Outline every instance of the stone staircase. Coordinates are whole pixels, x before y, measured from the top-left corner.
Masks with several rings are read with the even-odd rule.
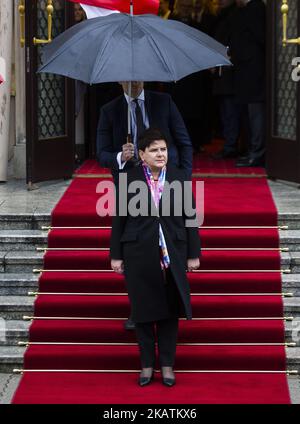
[[[38,274],[33,274],[33,268],[41,268],[43,263],[43,252],[36,251],[36,247],[43,247],[47,245],[47,231],[42,231],[42,226],[50,224],[50,214],[22,214],[10,215],[0,214],[0,372],[12,372],[13,368],[22,368],[23,355],[26,348],[17,344],[28,339],[28,329],[31,323],[22,319],[24,315],[33,315],[33,305],[35,298],[28,296],[28,292],[37,290]],[[283,274],[283,291],[293,293],[293,297],[284,298],[285,317],[294,317],[293,321],[285,321],[286,335],[286,342],[296,342],[296,347],[287,347],[288,363],[288,369],[297,369],[300,373],[300,211],[299,214],[292,213],[279,214],[279,225],[287,225],[289,229],[280,231],[281,243],[282,247],[288,247],[290,251],[282,253],[282,268],[291,270],[291,274]]]
[[[36,291],[38,287],[38,281],[39,275],[32,272],[33,268],[40,268],[43,263],[43,253],[35,251],[37,247],[47,246],[47,231],[42,231],[42,226],[50,225],[50,214],[19,213],[17,214],[0,214],[0,373],[8,373],[12,372],[13,368],[22,366],[25,348],[17,345],[21,341],[28,340],[28,328],[32,322],[23,320],[23,315],[31,315],[33,311],[33,306],[35,298],[28,296],[28,291]]]

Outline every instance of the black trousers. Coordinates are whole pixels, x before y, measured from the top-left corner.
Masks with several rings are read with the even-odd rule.
[[[265,152],[266,148],[266,144],[265,123],[265,104],[261,102],[262,103],[252,103],[248,104],[249,131],[250,147],[250,157],[256,160],[260,160],[264,159]]]
[[[156,321],[157,322],[136,323],[135,326],[136,334],[139,345],[141,360],[141,364],[142,368],[155,367],[155,359],[156,355],[155,348],[155,328],[156,326],[156,331],[160,366],[174,366],[176,350],[176,346],[178,330],[178,317],[174,317],[168,319]]]
[[[136,334],[140,352],[142,368],[154,367],[156,354],[155,349],[155,335],[157,336],[158,356],[160,366],[174,366],[178,331],[178,318],[182,313],[182,306],[176,284],[169,268],[165,270],[164,277],[164,281],[169,309],[169,317],[166,319],[156,321],[141,323],[135,323]]]
[[[266,148],[266,133],[265,110],[265,103],[261,102],[255,103],[249,103],[244,105],[242,109],[243,117],[245,124],[247,138],[248,148],[248,154],[249,158],[259,161],[264,159]]]

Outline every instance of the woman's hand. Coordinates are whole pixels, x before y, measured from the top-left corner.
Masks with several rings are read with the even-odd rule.
[[[200,259],[198,258],[191,258],[193,259],[188,259],[187,262],[187,267],[189,272],[193,271],[194,270],[199,268],[200,266]]]
[[[111,259],[111,268],[117,273],[122,274],[124,271],[124,264],[123,260]]]

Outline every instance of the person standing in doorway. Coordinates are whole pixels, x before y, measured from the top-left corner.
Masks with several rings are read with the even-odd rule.
[[[248,135],[249,151],[247,157],[242,160],[237,161],[236,166],[240,167],[259,166],[264,166],[265,146],[265,103],[266,81],[265,53],[266,45],[266,12],[263,0],[236,0],[238,8],[238,12],[235,19],[230,52],[231,60],[234,66],[234,80],[236,101],[242,106],[248,122]]]
[[[86,14],[84,10],[81,6],[80,3],[75,3],[74,6],[74,19],[76,23],[82,22],[83,21],[87,19],[87,18]]]
[[[241,111],[241,106],[236,100],[234,88],[234,70],[233,66],[225,66],[212,69],[213,79],[213,93],[216,97],[219,108],[223,136],[225,140],[224,146],[222,150],[212,155],[213,159],[219,159],[234,158],[238,156],[238,141],[240,133]],[[230,48],[235,19],[237,11],[235,0],[219,0],[219,11],[213,36],[218,41],[227,47],[230,53]]]

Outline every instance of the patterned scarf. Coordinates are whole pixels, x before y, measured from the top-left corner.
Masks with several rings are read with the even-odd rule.
[[[149,167],[143,162],[142,164],[147,183],[154,201],[156,208],[159,209],[159,202],[161,198],[164,186],[166,173],[166,166],[160,172],[158,180],[156,185],[153,176]],[[169,268],[170,260],[164,235],[162,229],[161,224],[159,224],[159,243],[161,255],[161,265],[162,269]]]

